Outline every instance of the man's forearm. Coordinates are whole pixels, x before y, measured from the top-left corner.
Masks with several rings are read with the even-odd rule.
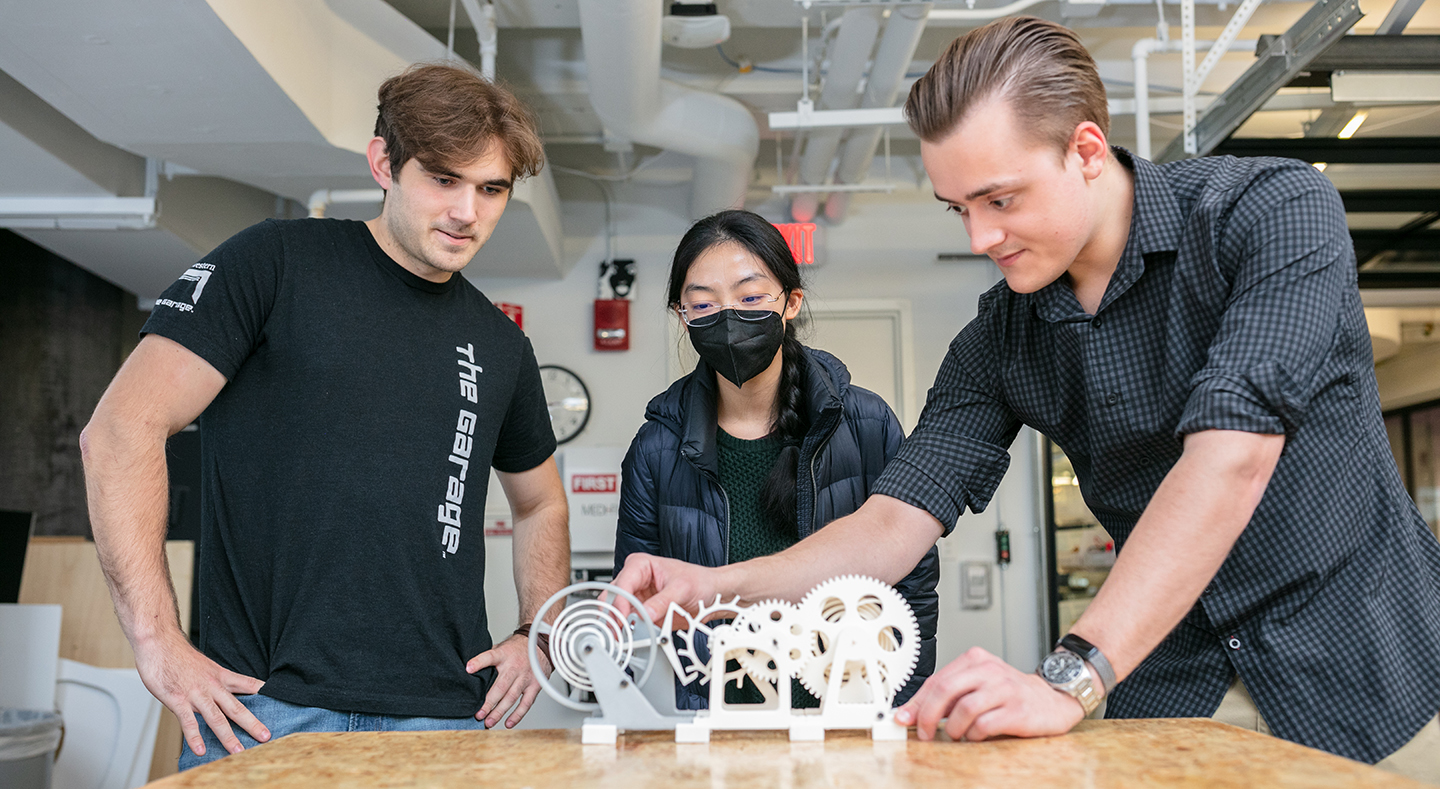
[[[84,462],[89,513],[96,547],[121,626],[133,645],[182,633],[164,545],[167,523],[168,478],[165,462],[163,429],[148,436],[143,426],[126,429],[105,422],[103,418],[91,422],[82,435],[82,455]]]
[[[1106,582],[1072,631],[1102,648],[1120,680],[1124,678],[1161,642],[1193,606],[1254,514],[1283,447],[1285,437],[1214,431],[1187,436],[1185,452],[1165,478],[1136,525]]]
[[[519,610],[519,620],[522,624],[532,622],[540,607],[549,597],[569,583],[570,555],[568,525],[568,509],[563,498],[558,502],[545,506],[516,520],[512,550]]]
[[[855,513],[832,522],[783,552],[720,568],[722,588],[727,596],[739,595],[744,603],[777,598],[796,602],[819,583],[839,575],[856,574],[873,577],[893,585],[910,573],[926,552],[944,534],[941,525],[927,512],[888,496],[872,496]]]

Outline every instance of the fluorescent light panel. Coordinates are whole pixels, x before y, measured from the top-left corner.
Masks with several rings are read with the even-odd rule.
[[[1365,121],[1368,117],[1368,111],[1363,110],[1356,113],[1340,132],[1337,136],[1339,139],[1346,140],[1350,139]]]
[[[1363,104],[1394,103],[1440,103],[1440,72],[1389,72],[1375,71],[1353,72],[1336,71],[1331,75],[1331,97],[1334,102],[1353,102]]]

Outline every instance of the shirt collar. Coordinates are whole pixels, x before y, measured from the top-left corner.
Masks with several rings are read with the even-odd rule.
[[[1134,181],[1134,201],[1131,224],[1125,248],[1097,312],[1102,311],[1135,283],[1144,272],[1147,256],[1153,253],[1177,251],[1180,238],[1179,228],[1172,219],[1181,214],[1174,194],[1158,165],[1133,155],[1122,147],[1112,146],[1116,159],[1132,173]],[[1034,303],[1038,316],[1049,322],[1083,321],[1087,316],[1064,277],[1034,293]]]

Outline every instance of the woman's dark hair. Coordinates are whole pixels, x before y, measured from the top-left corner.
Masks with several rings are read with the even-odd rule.
[[[796,503],[797,466],[800,446],[809,427],[805,393],[805,359],[802,347],[797,338],[795,321],[788,321],[782,346],[782,367],[772,422],[772,433],[783,442],[783,447],[761,490],[761,506],[768,525],[784,534],[798,534]],[[783,289],[782,298],[803,287],[799,269],[789,246],[777,228],[759,215],[744,210],[726,210],[699,220],[685,234],[677,248],[670,271],[668,293],[669,307],[678,307],[689,269],[702,253],[720,244],[737,244],[760,260]]]

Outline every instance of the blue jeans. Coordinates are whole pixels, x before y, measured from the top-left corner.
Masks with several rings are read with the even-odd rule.
[[[456,718],[408,717],[342,712],[321,708],[300,706],[259,694],[236,697],[270,730],[272,739],[299,732],[470,730],[485,730],[485,722],[472,717]],[[180,772],[224,757],[228,753],[203,719],[196,715],[206,750],[204,756],[197,756],[184,744],[178,763]],[[232,721],[230,727],[246,750],[260,744]]]

